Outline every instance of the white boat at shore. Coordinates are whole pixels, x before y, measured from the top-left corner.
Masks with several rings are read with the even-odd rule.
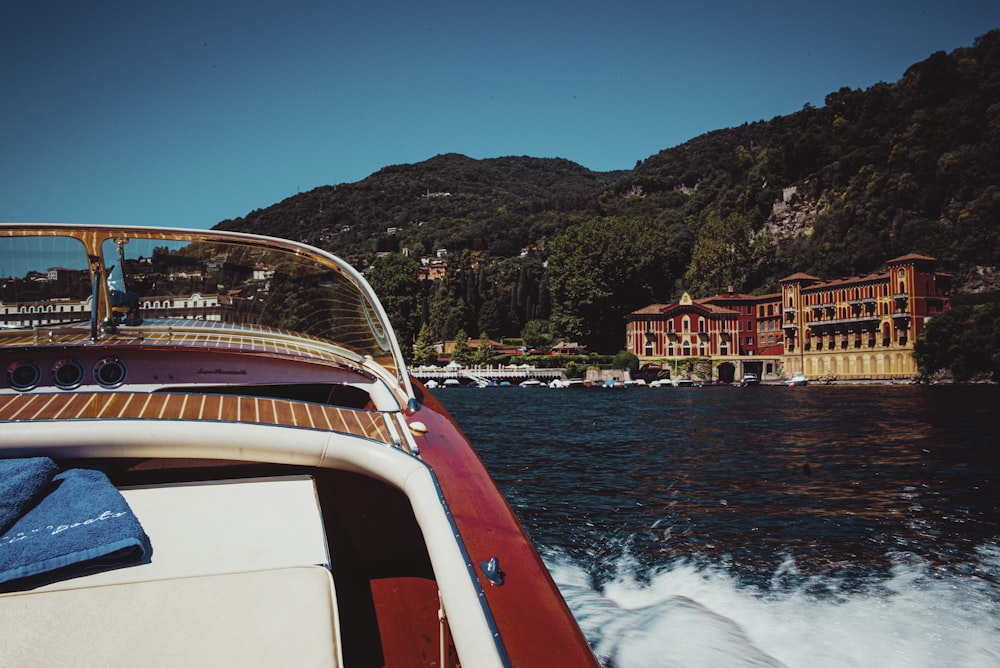
[[[804,386],[808,384],[808,380],[806,376],[800,372],[797,372],[789,378],[785,380],[785,384],[790,387],[799,386]]]

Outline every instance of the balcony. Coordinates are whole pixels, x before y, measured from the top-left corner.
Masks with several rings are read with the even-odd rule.
[[[904,312],[897,312],[892,314],[892,317],[894,325],[897,329],[908,329],[910,324],[911,314],[908,312],[902,311]]]
[[[867,314],[874,314],[876,310],[876,300],[873,298],[862,298],[864,299],[851,300],[849,303],[853,313],[859,313],[863,312]]]

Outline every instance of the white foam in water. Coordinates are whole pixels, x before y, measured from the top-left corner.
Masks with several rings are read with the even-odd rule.
[[[548,564],[568,603],[603,664],[620,668],[660,667],[791,668],[940,668],[995,668],[1000,665],[1000,550],[984,547],[981,561],[962,574],[935,575],[925,563],[900,565],[875,593],[840,593],[819,598],[804,588],[776,595],[743,586],[722,570],[678,562],[640,582],[634,577],[635,567],[625,558],[616,577],[597,591],[592,588],[588,573],[564,559],[550,560]],[[836,590],[831,578],[825,588]]]

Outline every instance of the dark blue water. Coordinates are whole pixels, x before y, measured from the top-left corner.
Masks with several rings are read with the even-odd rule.
[[[540,387],[435,390],[474,445],[544,557],[599,656],[607,666],[1000,666],[1000,387],[812,386],[557,390]]]

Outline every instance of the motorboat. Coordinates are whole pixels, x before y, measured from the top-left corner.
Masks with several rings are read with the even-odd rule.
[[[741,381],[740,385],[744,387],[752,386],[756,386],[760,384],[760,378],[757,374],[751,373],[745,373]]]
[[[797,386],[804,386],[808,384],[808,379],[804,374],[800,372],[796,372],[789,378],[785,380],[785,384],[790,387]]]
[[[0,354],[4,370],[0,393],[0,664],[62,666],[209,665],[424,666],[597,666],[596,658],[537,552],[476,454],[444,408],[408,373],[400,345],[375,294],[353,266],[327,252],[288,240],[221,231],[2,223],[0,233]]]

